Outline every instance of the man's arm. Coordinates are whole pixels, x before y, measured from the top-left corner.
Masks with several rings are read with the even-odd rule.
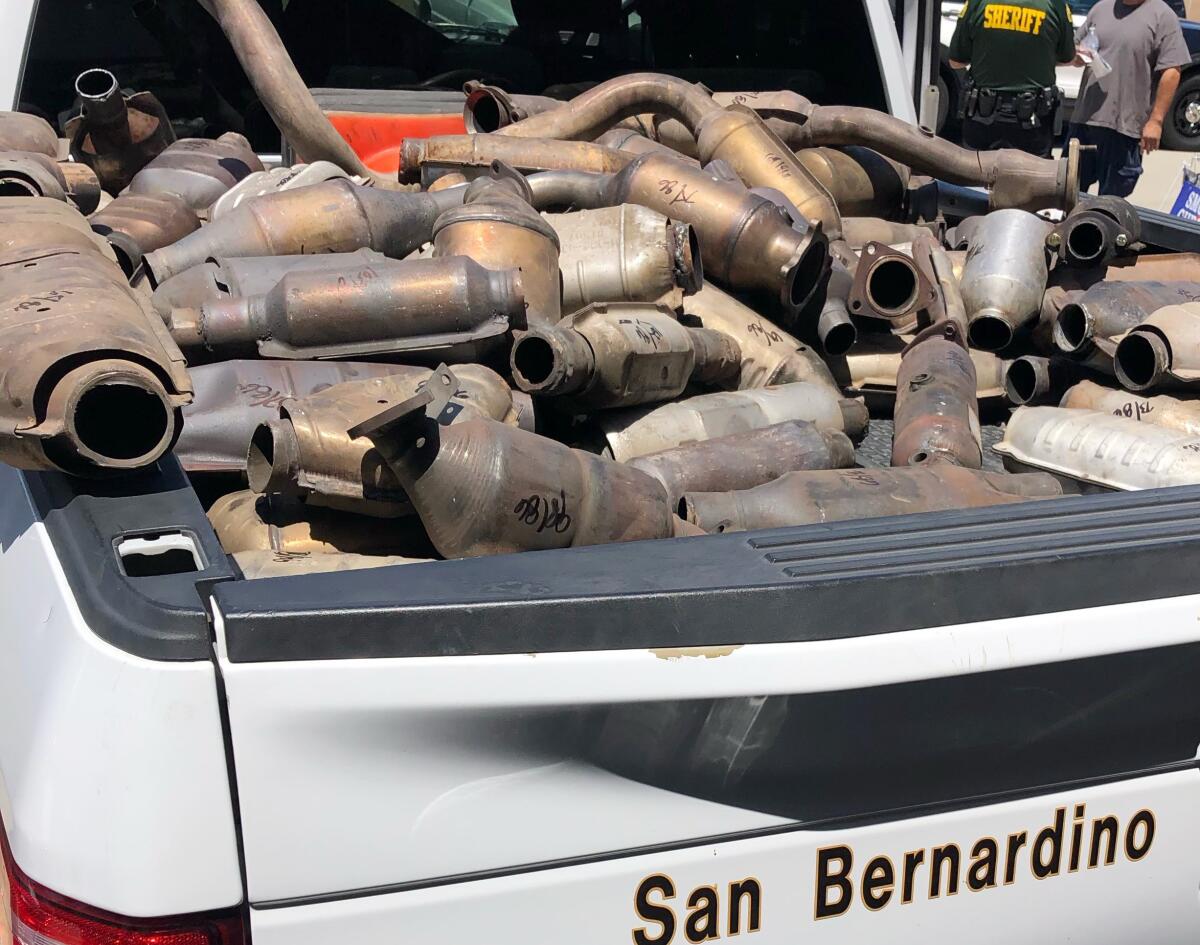
[[[949,64],[956,69],[966,69],[970,62],[972,44],[968,20],[968,12],[971,0],[967,0],[962,6],[949,48]]]
[[[1151,114],[1143,129],[1141,139],[1141,148],[1144,153],[1150,153],[1158,149],[1161,139],[1163,122],[1180,83],[1181,73],[1180,68],[1167,68],[1159,74],[1158,85]]]
[[[1074,36],[1074,30],[1069,5],[1064,2],[1059,4],[1058,9],[1060,37],[1057,52],[1057,61],[1063,64],[1072,62],[1077,54]]]

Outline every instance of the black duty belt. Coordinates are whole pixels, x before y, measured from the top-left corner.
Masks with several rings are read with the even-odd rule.
[[[996,122],[1015,123],[1027,128],[1037,128],[1052,122],[1061,100],[1061,93],[1057,87],[1037,89],[1015,92],[982,88],[971,86],[966,97],[965,116],[984,124]]]

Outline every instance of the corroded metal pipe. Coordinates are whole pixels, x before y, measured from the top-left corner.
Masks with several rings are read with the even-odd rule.
[[[832,196],[842,214],[843,236],[853,246],[863,245],[852,240],[847,217],[859,219],[894,215],[900,208],[906,195],[910,174],[907,168],[868,148],[854,147],[839,149],[820,147],[796,151],[796,157]],[[901,242],[905,240],[881,239],[883,243]],[[905,224],[893,224],[899,228]]]
[[[676,307],[704,283],[699,241],[690,224],[676,222],[653,210],[628,203],[609,208],[545,215],[560,240],[559,266],[562,274],[563,310],[573,312],[592,302],[661,302]]]
[[[562,317],[562,279],[559,263],[559,239],[553,228],[529,203],[531,194],[524,178],[498,164],[493,164],[494,177],[477,179],[466,187],[462,203],[439,216],[432,229],[434,257],[468,257],[487,269],[499,272],[519,270],[523,297],[527,304],[526,321],[535,324],[553,324]]]
[[[969,469],[949,464],[929,464],[920,467],[793,472],[765,485],[739,492],[686,494],[679,505],[685,520],[711,533],[718,533],[907,514],[932,511],[982,507],[1062,496],[1062,487],[1053,476],[1039,473],[1014,475]]]
[[[826,271],[827,242],[820,228],[797,229],[780,206],[734,182],[718,179],[697,168],[651,153],[636,159],[612,179],[610,203],[636,203],[692,225],[698,236],[708,274],[731,287],[764,293],[794,317],[817,290]]]
[[[190,399],[191,389],[183,359],[142,297],[130,290],[121,271],[110,261],[91,251],[43,245],[36,250],[0,253],[0,413],[0,460],[19,468],[58,469],[78,475],[99,475],[106,471],[128,471],[152,464],[170,448],[180,429],[179,408]]]
[[[1078,358],[1087,357],[1097,348],[1110,362],[1116,350],[1116,339],[1137,326],[1160,307],[1200,300],[1200,282],[1167,282],[1145,281],[1117,282],[1102,281],[1096,283],[1061,307],[1053,323],[1053,342],[1060,351]]]
[[[352,253],[246,257],[214,257],[166,280],[152,293],[152,303],[164,320],[186,321],[190,318],[179,310],[192,309],[191,321],[198,319],[200,307],[205,303],[268,293],[289,272],[298,271],[359,272],[365,267],[373,267],[387,262],[387,257],[370,249],[362,249]]]
[[[194,210],[180,197],[173,193],[141,194],[126,191],[90,218],[91,228],[111,243],[119,264],[128,277],[132,275],[146,253],[170,245],[200,228],[200,222]]]
[[[371,171],[333,127],[313,98],[295,67],[275,28],[256,0],[201,0],[201,4],[215,18],[231,45],[257,96],[285,138],[306,161],[329,160],[352,174],[372,179],[377,187],[395,188],[395,179]]]
[[[851,261],[853,254],[849,251],[838,251],[837,257],[854,276],[848,299],[850,314],[879,319],[898,331],[915,327],[918,312],[936,303],[938,290],[918,267],[912,256],[877,242],[871,242],[865,245],[855,261]]]
[[[262,256],[348,252],[370,247],[394,259],[404,257],[430,239],[434,223],[443,211],[462,203],[463,187],[432,193],[387,193],[343,179],[265,196],[250,201],[176,243],[146,255],[144,262],[152,284],[157,286],[166,279],[215,257]]]
[[[373,442],[408,494],[435,547],[445,557],[454,558],[674,536],[677,527],[665,489],[656,479],[632,468],[478,416],[443,426],[448,401],[442,390],[455,387],[454,375],[438,370],[429,391],[389,408],[376,418],[352,429],[349,434]]]
[[[498,87],[475,81],[469,81],[463,86],[466,97],[463,114],[464,123],[469,133],[490,133],[534,115],[555,109],[563,105],[563,101],[545,96],[510,93]]]
[[[67,183],[58,163],[50,157],[33,152],[11,151],[0,151],[0,197],[45,197],[66,201],[67,197]]]
[[[42,248],[49,246],[61,251],[69,250],[97,254],[115,264],[116,258],[111,246],[103,237],[93,231],[84,217],[66,202],[50,198],[28,197],[0,197],[0,254],[5,255],[23,251],[35,256]]]
[[[401,143],[399,179],[408,182],[422,181],[429,184],[435,171],[488,167],[496,160],[526,173],[552,170],[583,171],[599,173],[616,173],[634,158],[631,154],[592,143],[546,139],[526,139],[508,138],[497,135],[445,135],[426,138],[407,138]]]
[[[959,279],[955,272],[953,261],[937,239],[929,231],[916,235],[912,243],[911,254],[919,272],[929,281],[933,291],[931,299],[925,308],[925,314],[931,323],[950,322],[958,326],[960,338],[966,339],[968,324],[966,308],[959,285]]]
[[[820,429],[805,421],[796,420],[688,444],[631,459],[627,464],[654,477],[666,488],[673,506],[688,492],[722,492],[748,489],[773,480],[787,473],[803,470],[845,468],[854,465],[855,454],[852,442],[842,432]]]
[[[623,462],[639,456],[752,429],[758,429],[791,420],[807,420],[822,429],[839,431],[858,441],[865,433],[869,419],[865,406],[859,401],[841,397],[837,389],[800,382],[768,388],[701,395],[654,407],[634,408],[600,414],[595,420],[603,432],[607,454]]]
[[[125,98],[114,75],[103,69],[89,69],[79,75],[74,86],[82,105],[81,114],[67,122],[64,129],[70,140],[70,152],[73,158],[93,168],[106,192],[116,194],[125,188],[137,172],[176,139],[162,104],[148,91]]]
[[[589,408],[613,408],[673,399],[683,393],[690,383],[721,384],[740,373],[740,351],[735,341],[715,330],[682,326],[666,306],[639,303],[593,303],[553,326],[540,326],[518,335],[511,350],[511,365],[514,381],[520,389],[539,397],[569,397],[572,403]]]
[[[1047,246],[1054,251],[1063,264],[1076,267],[1101,267],[1107,265],[1118,256],[1132,254],[1140,237],[1141,223],[1134,206],[1121,197],[1083,195],[1080,202],[1047,236]]]
[[[1127,391],[1108,388],[1084,379],[1066,391],[1059,405],[1064,408],[1099,411],[1115,416],[1150,423],[1177,431],[1193,437],[1200,437],[1200,400],[1178,398],[1165,395],[1145,397]]]
[[[1025,355],[1005,363],[1005,383],[1006,397],[1010,403],[1019,406],[1038,404],[1056,403],[1068,387],[1090,374],[1080,363],[1059,357],[1049,358],[1031,355]]]
[[[256,349],[261,356],[287,359],[348,358],[399,353],[422,360],[456,359],[469,362],[501,342],[511,326],[524,325],[525,307],[520,274],[515,270],[488,270],[467,256],[394,261],[349,272],[305,271],[287,273],[268,294],[203,304],[197,324],[172,322],[171,332],[181,346],[214,349]]]
[[[699,291],[684,300],[682,321],[717,331],[735,340],[741,352],[741,372],[728,383],[728,387],[745,390],[804,381],[837,389],[828,367],[815,351],[737,299],[710,283],[706,283]]]
[[[1102,489],[1133,490],[1200,483],[1200,439],[1163,427],[1103,412],[1043,406],[1017,408],[1006,425],[1004,439],[993,448],[1004,460],[1006,468],[1042,470],[1059,477]]]
[[[869,406],[885,411],[894,404],[902,352],[912,337],[878,333],[873,333],[864,338],[846,355],[841,364],[835,365],[835,372],[848,391],[863,396]],[[1004,379],[1005,363],[993,353],[972,349],[968,353],[971,358],[976,378],[976,397],[979,402],[999,402],[1005,395]]]
[[[1117,377],[1123,386],[1133,391],[1200,386],[1200,302],[1188,302],[1160,308],[1122,338],[1117,345],[1114,362]]]
[[[1078,198],[1078,145],[1074,141],[1062,160],[1043,159],[1012,149],[982,152],[968,150],[915,127],[900,119],[872,109],[850,106],[814,106],[810,107],[788,143],[798,148],[860,145],[874,150],[920,174],[926,174],[953,184],[988,187],[991,209],[1012,208],[1030,210],[1053,208],[1070,210]]]
[[[383,405],[399,403],[414,396],[434,382],[434,373],[428,369],[395,365],[395,374],[346,382],[299,399],[280,403],[275,417],[254,429],[245,462],[250,488],[256,492],[318,497],[350,510],[388,516],[406,515],[412,511],[404,485],[369,440],[348,435],[348,429],[376,415]],[[463,365],[455,370],[456,385],[449,398],[453,416],[446,421],[461,422],[481,416],[510,425],[517,425],[517,413],[509,387],[498,374],[480,365]]]
[[[250,552],[270,552],[277,555],[308,555],[326,557],[339,554],[429,556],[434,552],[415,520],[390,521],[384,529],[377,520],[340,509],[334,510],[278,494],[262,495],[246,490],[226,494],[213,503],[207,514],[224,552],[234,555]]]
[[[977,380],[961,326],[953,321],[945,320],[934,324],[919,333],[903,354],[897,378],[892,456],[892,466],[914,466],[929,463],[946,462],[973,469],[982,467],[982,452],[976,392]]]
[[[426,380],[432,373],[427,369],[381,363],[323,361],[231,360],[189,367],[189,374],[194,387],[194,400],[183,409],[184,427],[173,450],[184,469],[192,473],[236,473],[245,471],[247,445],[259,424],[277,418],[280,406],[286,401],[304,399],[339,384],[395,374]]]
[[[970,247],[960,286],[969,322],[969,338],[973,346],[998,352],[1011,342],[1018,328],[1037,316],[1040,310],[1048,275],[1045,240],[1050,228],[1049,223],[1025,211],[1011,209],[992,212],[982,218],[970,237]]]
[[[237,183],[253,172],[263,172],[263,166],[246,138],[234,132],[227,132],[215,139],[188,138],[176,140],[138,172],[130,182],[129,189],[133,194],[157,195],[168,193],[177,195],[193,210],[204,210]]]
[[[857,328],[850,316],[849,299],[854,287],[854,278],[842,260],[842,255],[839,251],[836,241],[831,247],[830,268],[824,301],[816,324],[815,333],[821,349],[827,356],[836,357],[844,355],[852,348],[858,337]]]

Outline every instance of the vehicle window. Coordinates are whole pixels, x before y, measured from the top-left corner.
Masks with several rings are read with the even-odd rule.
[[[566,4],[539,0],[259,0],[286,43],[303,78],[313,88],[459,90],[466,80],[477,78],[517,92],[569,97],[597,82],[631,71],[656,70],[703,83],[714,91],[791,89],[828,104],[852,104],[886,108],[886,99],[863,3],[796,3],[791,0],[746,0],[735,7],[723,0],[578,0]],[[56,123],[73,109],[73,78],[89,67],[112,69],[126,89],[153,91],[164,104],[179,134],[210,136],[231,130],[247,134],[258,150],[278,150],[278,135],[214,22],[194,0],[40,0],[20,94],[21,107]]]

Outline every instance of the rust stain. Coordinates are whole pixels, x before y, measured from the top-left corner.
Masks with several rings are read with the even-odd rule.
[[[730,655],[736,650],[741,648],[742,644],[734,645],[678,647],[666,648],[652,648],[649,652],[659,659],[668,660],[677,660],[683,658],[694,658],[715,659]]]

